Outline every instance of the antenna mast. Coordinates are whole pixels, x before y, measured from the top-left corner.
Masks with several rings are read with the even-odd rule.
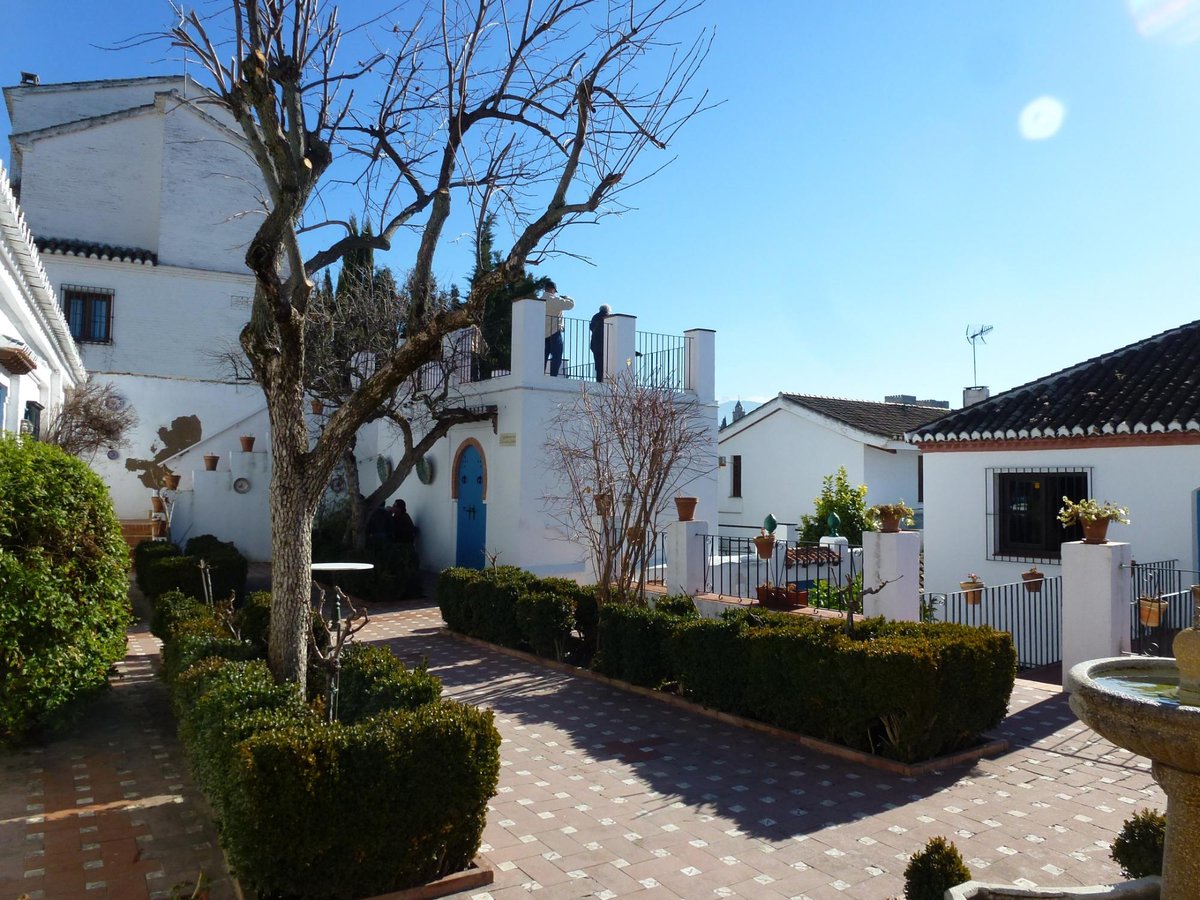
[[[993,331],[993,326],[987,325],[982,325],[973,333],[970,325],[967,325],[966,337],[972,348],[972,354],[973,376],[974,386],[979,386],[977,371],[976,349],[977,343],[982,343],[986,344],[986,335]]]

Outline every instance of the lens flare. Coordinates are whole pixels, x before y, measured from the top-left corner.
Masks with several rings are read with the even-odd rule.
[[[1176,45],[1190,44],[1200,38],[1200,2],[1196,0],[1126,0],[1129,12],[1140,34],[1145,38]]]
[[[1018,121],[1019,132],[1024,139],[1034,141],[1046,140],[1056,135],[1061,128],[1065,115],[1065,109],[1060,100],[1050,96],[1042,96],[1027,104],[1021,112]]]

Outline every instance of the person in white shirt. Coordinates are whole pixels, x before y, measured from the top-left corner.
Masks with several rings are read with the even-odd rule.
[[[547,280],[543,289],[542,300],[546,303],[545,338],[545,357],[550,360],[549,373],[552,377],[558,377],[561,367],[564,349],[563,331],[565,327],[562,316],[563,312],[574,308],[574,301],[566,295],[558,295],[555,282]]]

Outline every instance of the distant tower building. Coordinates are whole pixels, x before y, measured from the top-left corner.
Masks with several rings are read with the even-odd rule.
[[[739,399],[736,403],[732,413],[732,421],[735,423],[745,416],[745,411]]]

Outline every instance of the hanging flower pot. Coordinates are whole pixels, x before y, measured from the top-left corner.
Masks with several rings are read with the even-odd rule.
[[[253,450],[256,439],[254,435],[243,435],[239,437],[242,452],[252,452]]]
[[[963,592],[967,604],[973,606],[978,605],[981,603],[984,584],[982,580],[969,580],[960,582],[960,587]]]
[[[164,487],[169,490],[178,490],[180,482],[180,476],[171,472],[167,472],[162,475]]]
[[[699,498],[692,496],[678,496],[674,498],[679,521],[683,522],[692,521]]]
[[[597,493],[594,498],[597,515],[603,518],[607,518],[611,516],[613,510],[611,494],[605,493]]]
[[[151,498],[152,513],[160,514],[165,512],[165,505],[163,500],[160,496],[154,495]]]
[[[1026,590],[1030,593],[1040,593],[1044,579],[1044,574],[1037,570],[1036,565],[1029,570],[1022,573],[1022,578],[1024,582]]]
[[[1089,544],[1102,544],[1107,542],[1107,533],[1110,522],[1110,519],[1099,519],[1097,520],[1080,522],[1084,535],[1083,542]]]
[[[1145,627],[1152,628],[1159,626],[1167,606],[1167,601],[1160,598],[1140,597],[1138,601],[1140,623]]]
[[[203,461],[206,471],[215,471],[219,461],[219,456],[212,453],[203,455]]]
[[[642,542],[644,535],[644,528],[641,526],[629,526],[626,530],[626,534],[627,538],[631,543],[638,544]]]
[[[759,557],[764,560],[772,558],[776,539],[773,534],[761,534],[753,539],[758,553]]]
[[[311,410],[314,415],[320,415],[323,411],[323,404],[321,400],[314,398],[310,400],[310,406]]]

